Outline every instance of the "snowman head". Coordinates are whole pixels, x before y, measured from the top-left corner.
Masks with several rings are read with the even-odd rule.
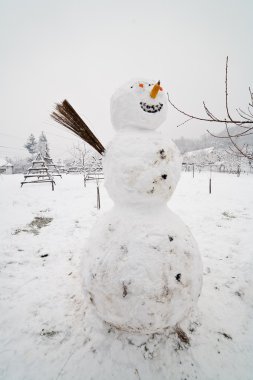
[[[152,130],[158,128],[167,118],[168,100],[166,91],[161,87],[160,82],[141,80],[129,82],[118,89],[113,95],[111,99],[111,118],[113,126],[117,129],[123,129],[129,127],[140,128]]]

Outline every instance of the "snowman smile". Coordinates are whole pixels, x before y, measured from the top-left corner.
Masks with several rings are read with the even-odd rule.
[[[143,111],[150,113],[155,113],[161,111],[161,110],[163,106],[163,104],[161,103],[154,105],[150,105],[144,102],[140,102],[140,105]]]

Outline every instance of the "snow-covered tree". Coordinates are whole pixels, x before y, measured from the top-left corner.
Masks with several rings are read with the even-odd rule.
[[[72,149],[69,152],[74,159],[74,163],[73,160],[64,160],[65,166],[70,167],[74,165],[79,167],[83,169],[81,170],[87,174],[97,172],[101,172],[102,170],[102,159],[100,155],[93,149],[89,149],[84,142],[84,144],[82,144],[78,143],[77,145],[73,145]]]
[[[89,156],[89,149],[87,149],[87,147],[85,143],[81,144],[82,143],[74,144],[70,152],[71,156],[74,158],[75,162],[83,166],[84,167],[87,160]]]
[[[49,148],[47,138],[44,132],[42,131],[40,137],[39,135],[38,148],[37,150],[43,155],[41,156],[45,156],[47,151],[49,154]]]
[[[31,160],[30,158],[25,158],[17,157],[13,158],[9,158],[5,160],[13,165],[13,174],[20,173],[25,173],[30,165],[31,165]]]
[[[37,152],[37,143],[35,138],[33,134],[31,134],[28,139],[25,145],[24,146],[28,151],[29,153],[33,155],[34,154]]]

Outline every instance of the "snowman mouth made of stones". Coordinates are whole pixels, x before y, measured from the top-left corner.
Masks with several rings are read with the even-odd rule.
[[[153,113],[160,112],[163,106],[163,104],[162,103],[154,104],[148,104],[145,102],[140,102],[140,105],[143,111],[150,113]],[[148,84],[148,86],[152,86],[152,88],[149,95],[150,95],[151,98],[155,99],[159,91],[163,91],[163,89],[160,85],[160,81],[159,81],[155,84]],[[143,83],[139,83],[139,87],[144,88],[144,84]]]
[[[140,105],[143,111],[150,113],[153,113],[160,112],[163,106],[163,105],[164,104],[160,103],[156,105],[150,105],[144,102],[140,102]]]

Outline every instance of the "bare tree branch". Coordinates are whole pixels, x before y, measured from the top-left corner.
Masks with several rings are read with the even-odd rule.
[[[176,126],[179,127],[185,124],[191,120],[192,118],[192,117],[188,119],[182,123]]]
[[[238,114],[243,118],[247,120],[253,121],[252,120],[251,115],[246,113],[246,112],[240,109],[240,108],[238,109],[237,110]],[[243,128],[247,128],[249,127],[245,127]]]
[[[247,133],[248,131],[247,129],[247,131],[240,133],[234,134],[236,135],[231,135],[232,138],[242,137],[244,136],[253,135],[253,132]],[[221,139],[227,139],[230,137],[228,136],[222,136],[211,133],[208,129],[207,131],[209,135],[210,134],[213,137]],[[251,127],[250,129],[252,129]]]
[[[231,115],[229,108],[228,93],[228,57],[226,57],[225,78],[225,101],[226,117],[222,119],[217,117],[212,113],[204,102],[203,103],[204,108],[207,118],[196,116],[186,112],[178,108],[170,99],[168,94],[168,100],[172,107],[182,114],[189,118],[177,126],[181,126],[187,123],[192,120],[204,121],[209,122],[220,123],[225,124],[226,130],[226,136],[222,136],[216,135],[207,130],[210,135],[216,138],[229,139],[233,147],[237,150],[238,154],[247,158],[252,161],[253,157],[253,152],[249,151],[248,147],[244,145],[245,146],[240,147],[237,142],[234,141],[234,138],[243,137],[248,136],[253,134],[253,114],[250,107],[253,107],[253,94],[249,86],[250,102],[248,106],[248,113],[240,108],[236,110],[241,119],[242,120],[234,120]],[[243,131],[235,132],[232,134],[230,133],[228,125],[232,126],[233,125],[240,128],[244,129]]]
[[[252,93],[250,86],[249,88],[250,95],[251,101],[252,102],[248,104],[253,107],[253,91]]]
[[[229,119],[232,123],[238,123],[236,122],[231,118],[229,110],[228,101],[228,56],[226,57],[226,61],[225,78],[225,95],[226,103],[225,101],[226,107],[226,109],[227,115]],[[239,122],[240,124],[242,123],[240,122]]]
[[[253,121],[249,121],[235,120],[232,121],[225,118],[224,119],[220,119],[216,117],[214,119],[210,118],[203,118],[198,116],[192,115],[183,111],[180,109],[173,103],[168,94],[168,100],[172,107],[178,111],[180,113],[188,117],[190,119],[184,122],[185,123],[193,119],[196,120],[204,121],[209,122],[214,122],[221,123],[226,124],[224,123],[231,124],[252,124],[253,122]]]
[[[229,132],[227,124],[225,124],[226,126],[226,130],[229,137],[230,141],[232,144],[236,149],[236,150],[240,152],[242,156],[244,156],[250,159],[251,160],[253,159],[253,155],[244,150],[243,152],[243,146],[242,148],[237,145],[234,141],[232,137]]]

